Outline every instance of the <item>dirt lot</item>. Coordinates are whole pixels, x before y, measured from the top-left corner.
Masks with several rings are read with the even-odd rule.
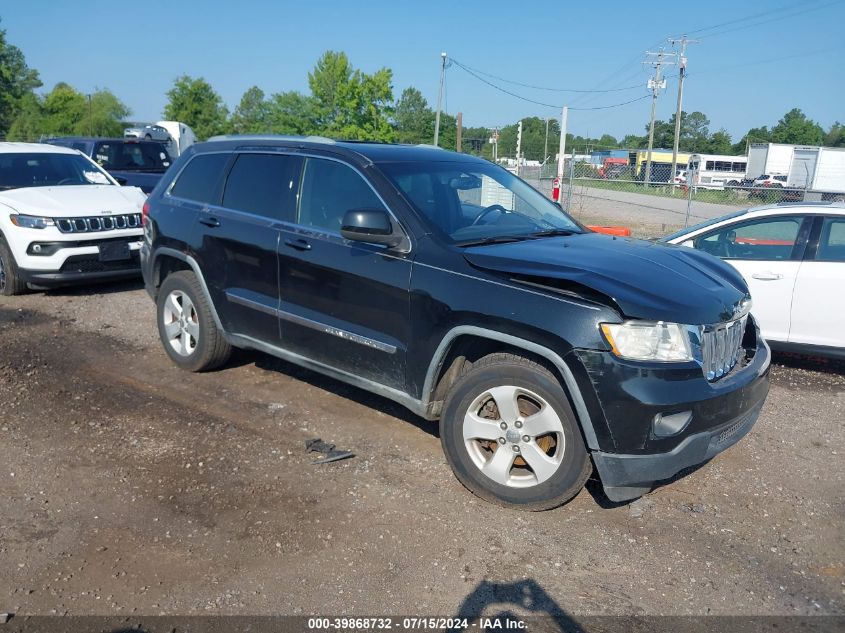
[[[703,467],[629,506],[608,503],[594,482],[566,507],[536,515],[504,510],[473,498],[452,476],[441,453],[436,427],[389,402],[259,354],[241,354],[224,370],[202,375],[184,373],[169,363],[155,335],[152,304],[137,283],[86,290],[62,290],[0,300],[0,611],[22,614],[328,614],[454,614],[522,602],[517,611],[590,614],[845,614],[845,377],[842,366],[777,359],[771,394],[759,423],[742,442]],[[302,444],[316,436],[357,452],[355,459],[313,467]]]

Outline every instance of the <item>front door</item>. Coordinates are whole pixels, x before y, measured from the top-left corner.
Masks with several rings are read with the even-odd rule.
[[[360,172],[345,163],[326,158],[307,158],[303,167],[296,221],[282,230],[279,246],[280,313],[283,347],[317,362],[398,389],[405,390],[405,364],[408,336],[410,260],[400,255],[388,253],[385,247],[346,240],[340,235],[341,220],[347,210],[385,208],[384,203]]]
[[[743,276],[750,290],[752,301],[752,312],[760,327],[764,338],[784,342],[788,340],[790,325],[790,312],[795,284],[811,219],[807,219],[803,216],[777,216],[730,224],[695,239],[695,247],[721,257],[735,267]]]

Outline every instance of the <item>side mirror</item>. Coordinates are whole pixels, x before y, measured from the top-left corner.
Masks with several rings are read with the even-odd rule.
[[[113,176],[113,178],[117,181],[119,185],[124,186],[126,185],[128,181],[127,178],[119,176]]]
[[[399,231],[395,231],[389,215],[384,209],[355,209],[346,212],[342,220],[341,235],[345,238],[350,240],[396,247],[404,240],[404,235]]]

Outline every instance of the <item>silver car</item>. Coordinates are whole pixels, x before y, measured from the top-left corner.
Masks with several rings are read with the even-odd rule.
[[[169,133],[165,128],[158,125],[147,125],[143,126],[126,128],[124,131],[124,138],[132,138],[161,141],[169,143],[172,139]]]

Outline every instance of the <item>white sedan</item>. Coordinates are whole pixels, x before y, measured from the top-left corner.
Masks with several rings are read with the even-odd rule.
[[[845,203],[814,202],[770,205],[744,210],[697,225],[665,237],[662,241],[702,250],[727,261],[743,275],[751,292],[754,314],[766,339],[774,349],[803,352],[845,358]]]

